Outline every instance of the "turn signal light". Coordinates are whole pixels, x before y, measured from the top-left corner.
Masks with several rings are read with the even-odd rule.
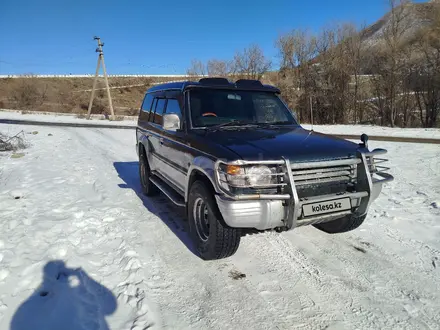
[[[240,166],[234,165],[227,165],[226,169],[226,173],[232,175],[236,175],[241,173],[242,168]]]

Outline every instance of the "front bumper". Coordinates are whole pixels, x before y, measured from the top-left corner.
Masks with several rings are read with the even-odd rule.
[[[254,228],[262,230],[285,227],[285,221],[289,214],[289,210],[288,203],[278,200],[261,200],[239,201],[229,199],[219,195],[216,195],[217,204],[222,215],[227,225],[236,228]],[[358,209],[362,201],[369,198],[368,193],[364,192],[358,193],[351,193],[313,197],[300,200],[297,210],[296,219],[296,227],[330,221],[355,212],[354,210]],[[342,211],[333,213],[307,217],[303,217],[302,205],[322,201],[329,201],[342,198],[349,197],[351,201],[352,210]]]
[[[375,156],[374,152],[360,154],[360,161],[357,161],[357,191],[309,197],[299,198],[293,177],[292,170],[298,164],[291,165],[288,160],[284,160],[287,171],[288,183],[290,190],[289,194],[271,195],[259,195],[241,196],[216,195],[217,204],[225,222],[228,226],[236,228],[254,228],[261,230],[280,228],[290,229],[301,226],[327,222],[352,214],[361,216],[366,214],[370,205],[380,194],[383,184],[394,179],[390,174],[376,171],[373,173],[367,158]],[[303,205],[313,203],[335,200],[349,197],[352,205],[350,210],[315,215],[306,217],[303,212]]]

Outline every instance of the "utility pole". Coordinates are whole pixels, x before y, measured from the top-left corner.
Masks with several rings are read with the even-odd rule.
[[[92,106],[94,99],[96,85],[99,75],[99,69],[101,64],[102,64],[107,93],[110,111],[111,111],[111,119],[115,121],[115,117],[112,102],[108,80],[107,73],[104,60],[104,55],[102,47],[104,46],[104,43],[102,43],[100,38],[96,36],[95,35],[94,40],[97,40],[98,44],[98,48],[96,48],[96,52],[98,53],[98,58],[96,70],[94,79],[93,84],[91,96],[89,104],[88,111],[87,119],[90,119],[91,112]]]

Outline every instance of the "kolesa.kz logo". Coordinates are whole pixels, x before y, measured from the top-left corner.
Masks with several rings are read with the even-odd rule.
[[[318,212],[332,210],[337,209],[341,209],[342,207],[342,203],[338,202],[335,202],[331,204],[323,204],[315,206],[312,206],[312,212]]]

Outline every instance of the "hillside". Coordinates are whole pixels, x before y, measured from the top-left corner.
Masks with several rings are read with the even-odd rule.
[[[32,77],[28,78],[4,78],[0,79],[0,108],[40,111],[61,112],[65,112],[83,114],[87,112],[93,81],[93,77],[50,77],[46,78],[38,77]],[[111,93],[115,114],[120,115],[136,115],[145,92],[152,84],[165,81],[177,80],[177,77],[109,77],[109,84],[111,88]],[[93,105],[92,112],[99,114],[108,112],[108,102],[103,78],[100,78],[97,85],[98,90],[95,94],[95,100]]]
[[[410,3],[395,8],[386,14],[376,22],[362,31],[361,33],[363,41],[366,46],[375,46],[379,45],[385,41],[385,35],[394,29],[403,31],[399,37],[406,43],[410,43],[414,41],[419,31],[429,26],[433,22],[435,10],[434,9],[434,1],[429,2],[419,3]],[[393,10],[395,15],[393,20]]]

